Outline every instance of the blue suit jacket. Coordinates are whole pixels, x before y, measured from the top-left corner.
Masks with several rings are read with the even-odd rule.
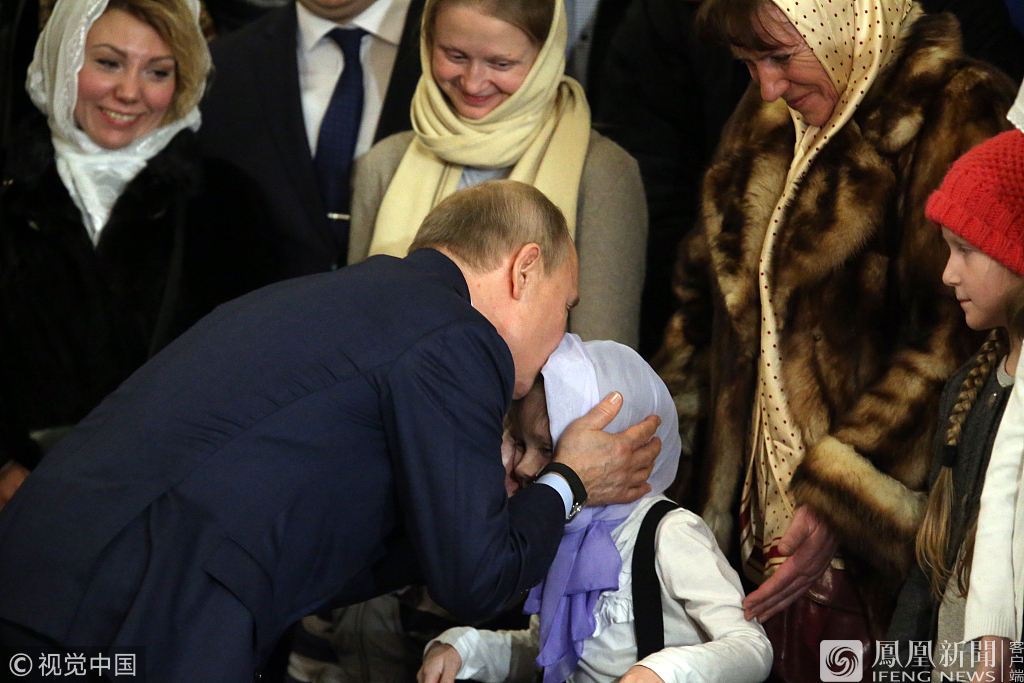
[[[510,352],[492,325],[470,305],[468,288],[458,267],[440,252],[423,249],[402,260],[383,256],[336,272],[287,281],[223,305],[135,373],[46,458],[0,515],[0,617],[66,644],[145,644],[149,662],[177,662],[203,655],[176,649],[176,630],[201,629],[201,621],[219,617],[202,608],[204,583],[226,587],[253,617],[257,663],[287,625],[333,598],[354,602],[393,587],[383,574],[418,567],[436,602],[468,621],[491,615],[542,578],[560,541],[564,512],[560,496],[547,486],[532,487],[507,500],[499,454],[503,416],[511,397],[515,370]]]

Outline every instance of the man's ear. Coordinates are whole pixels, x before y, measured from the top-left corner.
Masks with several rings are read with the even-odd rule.
[[[543,264],[540,245],[534,243],[529,243],[520,248],[512,260],[511,268],[512,286],[512,297],[517,300],[521,299],[540,278],[543,273]]]

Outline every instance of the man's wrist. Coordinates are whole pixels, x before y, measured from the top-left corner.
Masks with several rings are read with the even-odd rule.
[[[538,477],[535,481],[536,484],[543,484],[552,488],[559,494],[562,499],[565,517],[568,518],[573,505],[573,497],[571,489],[567,481],[561,476],[552,472],[548,472]]]
[[[536,482],[548,484],[557,490],[562,497],[564,504],[570,498],[564,494],[567,486],[571,495],[571,504],[566,504],[566,521],[570,521],[580,512],[587,502],[587,492],[582,482],[578,476],[569,466],[556,462],[551,462],[541,469]]]

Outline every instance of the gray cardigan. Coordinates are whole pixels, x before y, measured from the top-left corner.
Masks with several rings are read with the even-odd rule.
[[[618,145],[592,130],[578,197],[576,242],[580,263],[579,287],[580,303],[570,314],[569,329],[586,340],[611,339],[635,348],[638,340],[640,297],[644,276],[648,215],[642,183],[637,162]],[[357,263],[367,257],[379,206],[400,162],[413,138],[414,132],[402,132],[383,139],[357,162],[354,170],[351,229],[348,263]]]

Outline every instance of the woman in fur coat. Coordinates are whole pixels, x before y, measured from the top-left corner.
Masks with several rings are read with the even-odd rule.
[[[738,546],[745,576],[762,587],[747,598],[747,613],[764,623],[776,649],[776,673],[789,680],[818,679],[818,638],[882,638],[896,588],[913,559],[913,542],[923,509],[937,403],[944,382],[979,343],[965,328],[957,300],[940,278],[948,252],[938,232],[925,219],[923,206],[952,161],[974,145],[1008,127],[1005,115],[1016,91],[1009,79],[992,67],[962,55],[958,22],[950,15],[925,15],[913,0],[706,0],[698,21],[705,32],[725,41],[748,66],[754,81],[728,123],[704,182],[700,226],[682,244],[675,282],[683,306],[670,325],[658,363],[678,402],[683,430],[706,418],[706,453],[696,455],[703,469],[704,515],[723,547]]]
[[[198,2],[179,0],[61,0],[39,39],[28,79],[28,91],[39,111],[23,123],[4,163],[0,199],[0,466],[0,503],[2,507],[49,446],[89,412],[139,366],[216,305],[273,280],[269,229],[257,190],[238,170],[199,158],[193,132],[199,125],[198,105],[210,66],[209,55],[197,22]]]

